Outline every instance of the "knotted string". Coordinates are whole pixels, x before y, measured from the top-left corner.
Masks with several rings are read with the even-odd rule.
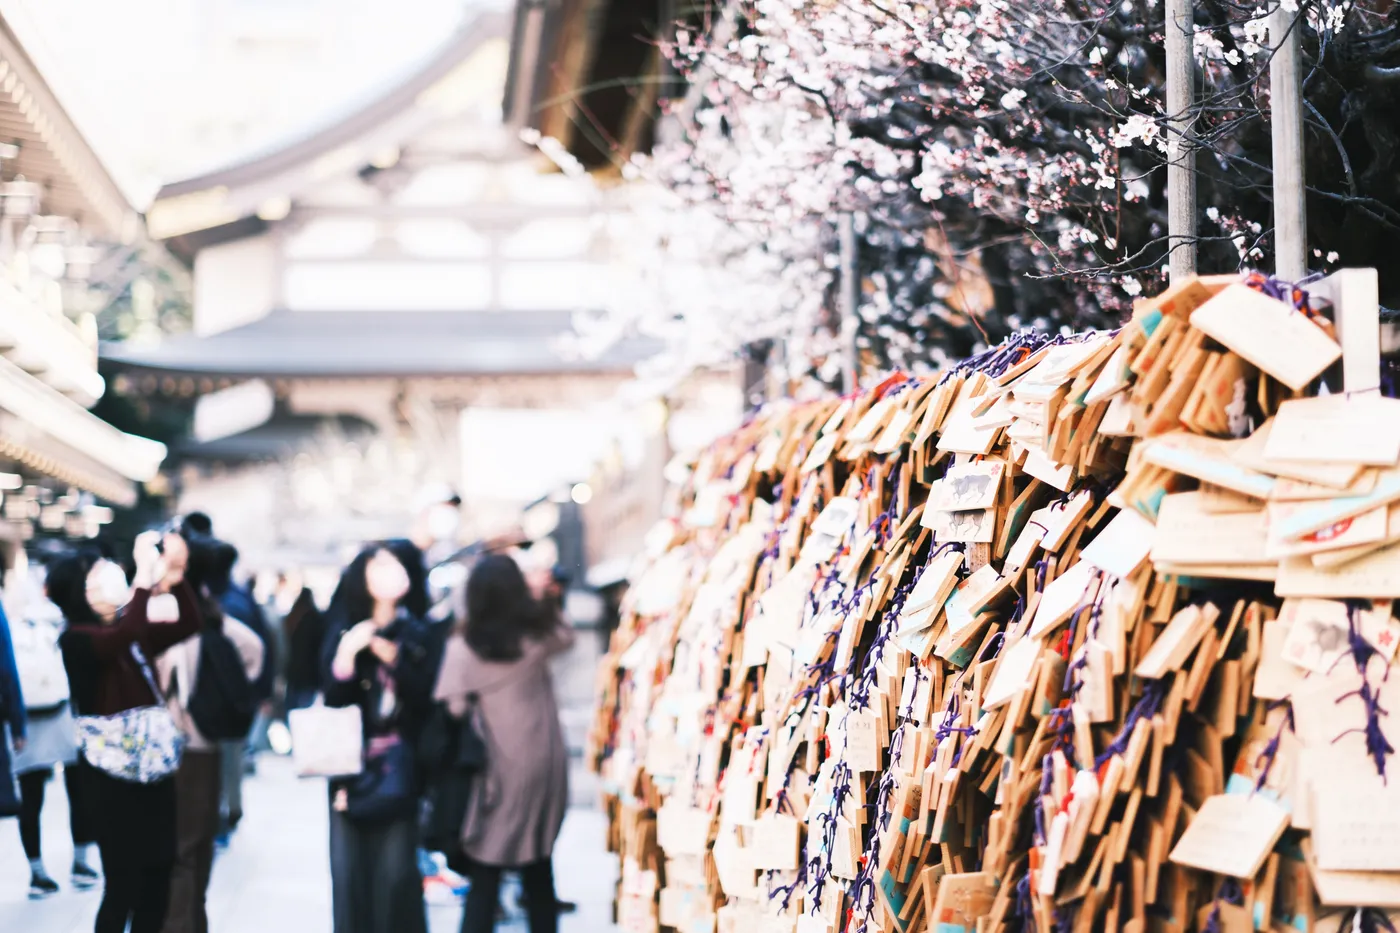
[[[1034,906],[1031,891],[1031,874],[1029,868],[1017,883],[1015,889],[1015,905],[1016,913],[1021,922],[1020,933],[1034,933],[1035,928],[1034,919]]]
[[[1100,584],[1093,599],[1080,605],[1072,614],[1068,631],[1068,642],[1067,651],[1072,649],[1079,624],[1085,612],[1089,613],[1090,618],[1089,629],[1080,652],[1067,668],[1062,688],[1072,699],[1076,699],[1084,684],[1083,678],[1077,675],[1088,665],[1088,644],[1097,637],[1105,592]],[[1102,581],[1105,575],[1103,571],[1095,571],[1095,579]]]
[[[924,669],[920,663],[916,660],[911,669],[915,680],[915,686],[911,694],[909,703],[899,710],[898,717],[901,722],[914,722],[915,705],[921,685],[930,676]],[[899,738],[902,744],[902,733]]]
[[[956,725],[961,716],[961,682],[965,671],[958,675],[949,688],[949,697],[944,709],[942,718],[934,734],[933,744],[936,749],[944,740],[953,735],[970,736],[976,734],[976,729],[973,725],[964,727]],[[959,765],[962,752],[962,742],[957,742],[954,747],[952,765]]]
[[[891,469],[886,486],[891,493],[888,507],[877,516],[867,531],[876,533],[878,542],[882,545],[887,542],[897,524],[898,514],[898,497],[895,493],[899,486],[900,472],[903,466],[903,461],[896,461]],[[867,475],[866,480],[871,488],[874,483],[875,472],[873,468]]]
[[[1012,335],[1001,343],[965,360],[951,369],[950,373],[981,372],[994,377],[1001,375],[1047,344],[1064,341],[1062,337],[1051,338],[1044,334],[1030,330],[1023,330]]]
[[[1259,774],[1253,791],[1257,792],[1265,788],[1272,768],[1276,760],[1281,747],[1281,740],[1285,730],[1291,731],[1295,728],[1291,703],[1287,700],[1283,700],[1276,703],[1271,703],[1265,708],[1271,710],[1280,705],[1287,705],[1286,712],[1275,734],[1266,744],[1257,757],[1254,766],[1259,769]]]
[[[870,827],[866,850],[856,877],[849,891],[853,905],[867,915],[874,909],[876,893],[875,873],[879,867],[883,836],[888,832],[893,820],[891,802],[897,781],[896,771],[892,765],[881,777],[874,807],[875,812]],[[896,736],[902,736],[902,729]]]
[[[1066,703],[1051,710],[1049,714],[1049,727],[1053,732],[1052,751],[1058,750],[1064,753],[1070,765],[1077,768],[1074,739],[1075,728],[1073,718],[1072,706],[1070,702]]]
[[[1360,699],[1365,709],[1366,721],[1363,727],[1345,730],[1332,739],[1334,744],[1348,735],[1359,733],[1364,736],[1367,753],[1371,758],[1383,783],[1387,782],[1386,759],[1396,751],[1386,737],[1381,727],[1381,718],[1389,715],[1388,711],[1380,705],[1378,689],[1372,686],[1369,678],[1368,665],[1372,656],[1378,655],[1377,650],[1361,635],[1359,621],[1363,601],[1347,600],[1348,628],[1348,651],[1362,678],[1361,686],[1356,690],[1341,695],[1335,700],[1338,704],[1354,696]],[[1389,670],[1388,665],[1383,680],[1388,679]]]
[[[782,909],[786,912],[790,907],[792,898],[798,889],[803,886],[807,876],[808,862],[800,859],[797,874],[791,884],[775,887],[770,890],[769,900],[776,900],[781,897],[782,901]]]
[[[1222,904],[1227,903],[1233,906],[1242,906],[1244,898],[1244,892],[1237,879],[1230,877],[1225,877],[1220,884],[1213,902],[1212,909],[1203,928],[1203,933],[1221,933],[1220,916]]]
[[[822,824],[823,844],[820,852],[810,860],[808,890],[814,913],[820,910],[826,881],[829,875],[835,847],[838,818],[852,792],[852,772],[844,759],[838,759],[833,774],[833,804],[830,811],[819,815],[819,820]]]
[[[1137,724],[1143,718],[1150,718],[1158,712],[1167,693],[1166,682],[1162,679],[1144,679],[1144,694],[1133,707],[1119,732],[1108,746],[1095,759],[1095,768],[1101,767],[1114,756],[1125,753]]]
[[[1319,315],[1309,307],[1308,293],[1296,283],[1288,282],[1260,272],[1252,272],[1245,277],[1243,285],[1291,306],[1297,311],[1313,319]]]
[[[1034,818],[1036,842],[1037,846],[1044,846],[1048,844],[1048,826],[1043,804],[1044,798],[1050,794],[1053,782],[1053,761],[1052,754],[1046,754],[1042,760],[1042,774],[1034,812]]]
[[[864,709],[869,707],[870,695],[878,681],[878,666],[883,657],[885,649],[895,632],[903,606],[915,584],[911,582],[897,588],[892,596],[867,654],[862,672],[850,695],[852,705]]]

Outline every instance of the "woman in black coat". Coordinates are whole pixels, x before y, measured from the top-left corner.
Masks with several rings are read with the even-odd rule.
[[[363,722],[366,764],[361,776],[331,781],[331,855],[335,933],[425,933],[426,922],[421,875],[417,863],[418,813],[422,789],[416,761],[416,746],[430,707],[437,666],[432,633],[423,616],[411,569],[391,548],[379,543],[366,548],[346,569],[328,617],[323,659],[323,684],[326,706],[359,706]]]

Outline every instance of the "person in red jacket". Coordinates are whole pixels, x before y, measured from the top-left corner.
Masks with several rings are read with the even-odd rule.
[[[184,539],[173,533],[163,536],[163,555],[149,538],[137,539],[137,586],[128,589],[122,569],[111,561],[79,555],[54,564],[47,582],[48,595],[70,621],[60,643],[70,681],[73,702],[77,715],[108,716],[159,703],[134,655],[133,645],[149,660],[201,630],[202,622],[195,593],[183,579],[189,552]],[[94,933],[131,933],[159,933],[168,909],[170,877],[176,851],[176,796],[173,776],[148,784],[123,781],[94,768],[92,793],[105,885]],[[176,612],[148,612],[155,597],[173,596]]]

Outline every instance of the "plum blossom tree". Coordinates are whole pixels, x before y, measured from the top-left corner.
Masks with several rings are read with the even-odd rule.
[[[1114,326],[1136,295],[1162,287],[1168,253],[1165,164],[1183,142],[1167,128],[1162,0],[736,0],[709,21],[731,21],[733,29],[678,27],[661,46],[691,82],[691,105],[669,107],[675,133],[629,169],[657,181],[675,197],[660,249],[703,257],[713,289],[688,289],[663,311],[686,334],[704,329],[715,346],[787,337],[792,371],[835,381],[837,215],[857,214],[861,354],[868,368],[921,370],[1030,326],[1048,329]],[[1296,8],[1304,47],[1309,238],[1316,268],[1365,264],[1381,267],[1383,303],[1392,303],[1400,281],[1379,259],[1395,248],[1400,230],[1400,174],[1395,171],[1400,79],[1400,8],[1391,0],[1196,0],[1194,41],[1197,96],[1192,112],[1199,177],[1198,247],[1202,272],[1271,266],[1272,239],[1268,64],[1280,37],[1268,35],[1266,19],[1277,1]]]

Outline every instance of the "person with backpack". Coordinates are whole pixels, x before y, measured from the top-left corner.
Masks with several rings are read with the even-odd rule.
[[[218,564],[213,569],[207,586],[225,614],[237,619],[261,639],[265,661],[253,687],[259,707],[252,724],[244,735],[225,739],[220,743],[221,761],[220,798],[220,844],[225,844],[229,835],[236,829],[243,816],[242,795],[243,778],[250,769],[249,753],[256,736],[265,732],[270,716],[276,669],[277,643],[262,608],[253,597],[250,590],[234,581],[233,572],[240,556],[236,547],[220,540],[217,552]],[[211,518],[206,513],[196,511],[184,516],[179,525],[187,537],[215,539]]]
[[[172,716],[186,739],[185,753],[175,776],[177,847],[170,885],[170,903],[163,930],[167,933],[207,933],[206,894],[212,870],[216,838],[220,828],[220,742],[242,740],[251,726],[258,705],[254,684],[265,662],[263,642],[252,629],[223,611],[215,595],[230,546],[206,537],[190,536],[187,580],[195,591],[204,623],[201,631],[167,650],[156,661],[157,678]]]
[[[426,592],[414,575],[421,570],[421,560],[404,562],[404,548],[379,542],[364,549],[346,568],[328,614],[328,628],[323,656],[323,688],[326,707],[359,707],[363,731],[364,763],[360,775],[330,781],[330,843],[334,932],[339,933],[426,933],[426,916],[422,878],[416,853],[422,782],[418,761],[418,745],[430,708],[437,665],[432,633],[424,619]]]
[[[70,705],[70,687],[59,644],[65,621],[59,608],[30,588],[17,595],[10,630],[27,723],[25,744],[16,753],[13,766],[20,787],[20,837],[31,871],[29,897],[32,901],[53,895],[60,887],[46,871],[42,855],[41,817],[47,786],[61,764],[69,803],[69,820],[74,852],[71,874],[73,886],[81,891],[95,886],[101,879],[88,860],[96,839],[88,792],[89,768],[77,753],[75,722]]]
[[[103,898],[96,917],[95,933],[159,933],[169,906],[169,884],[176,851],[176,801],[174,773],[180,762],[182,744],[155,679],[150,660],[199,631],[203,622],[194,590],[184,579],[189,551],[182,536],[172,533],[139,535],[135,549],[136,578],[131,586],[120,565],[82,554],[54,563],[45,582],[49,596],[70,622],[60,639],[84,756],[93,767],[92,800],[104,876]]]

